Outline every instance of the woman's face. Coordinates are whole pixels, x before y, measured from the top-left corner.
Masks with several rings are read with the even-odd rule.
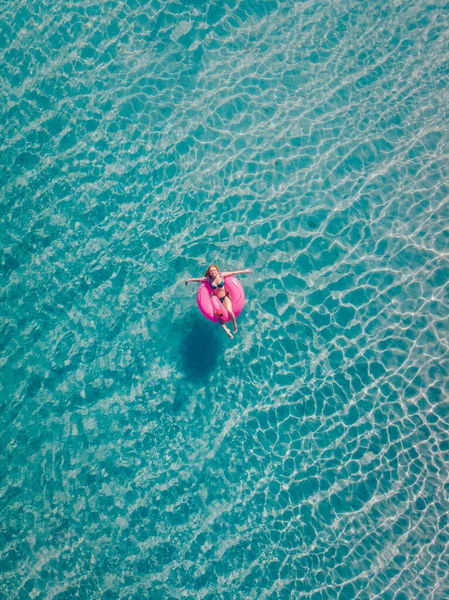
[[[214,267],[212,267],[209,271],[210,277],[214,279],[216,278],[218,274],[218,270]]]

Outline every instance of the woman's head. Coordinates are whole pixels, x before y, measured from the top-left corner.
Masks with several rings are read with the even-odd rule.
[[[215,278],[218,274],[218,268],[216,265],[212,265],[210,266],[209,266],[205,273],[205,277],[210,277]]]

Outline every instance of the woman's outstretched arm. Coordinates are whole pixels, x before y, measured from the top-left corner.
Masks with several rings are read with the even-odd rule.
[[[223,278],[238,274],[242,274],[251,273],[252,271],[252,269],[248,269],[250,268],[246,269],[234,271],[225,272],[221,273],[221,275]]]
[[[186,286],[189,282],[202,282],[207,280],[207,278],[205,277],[201,277],[199,278],[190,278],[184,281]]]

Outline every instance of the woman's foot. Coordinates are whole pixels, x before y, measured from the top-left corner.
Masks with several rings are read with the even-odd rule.
[[[238,328],[237,327],[237,323],[234,315],[232,314],[231,316],[232,324],[234,328],[233,330],[235,335],[236,332],[237,333]]]
[[[229,330],[225,325],[223,328],[226,333],[230,339],[233,339],[233,336]]]

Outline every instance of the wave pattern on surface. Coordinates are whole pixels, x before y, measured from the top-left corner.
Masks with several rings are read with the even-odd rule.
[[[1,413],[0,426],[1,594],[7,598],[177,598],[444,599],[449,593],[448,303],[449,248],[448,14],[444,3],[427,1],[183,2],[129,2],[6,2],[0,37],[0,159],[2,230]],[[212,261],[226,268],[252,267],[255,273],[242,279],[248,297],[237,337],[232,343],[196,313],[193,288],[179,285],[187,276],[199,276]]]

